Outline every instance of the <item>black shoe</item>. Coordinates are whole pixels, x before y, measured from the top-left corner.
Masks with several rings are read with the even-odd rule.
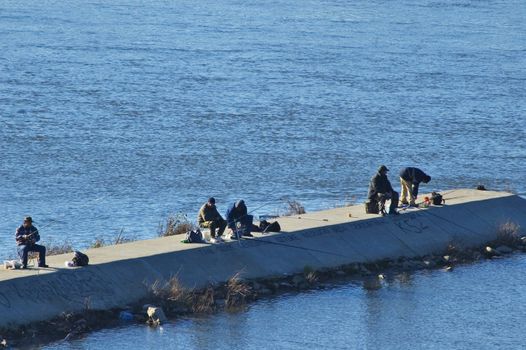
[[[49,266],[45,264],[41,264],[43,265],[38,265],[39,268],[48,268]]]
[[[22,265],[21,269],[28,269],[28,266],[26,265]]]
[[[400,213],[396,211],[392,211],[394,212],[389,212],[389,215],[396,215],[394,216],[399,215],[400,215]]]
[[[246,233],[242,236],[249,237],[255,237],[250,233]]]

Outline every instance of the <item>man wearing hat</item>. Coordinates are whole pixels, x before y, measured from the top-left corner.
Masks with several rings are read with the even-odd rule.
[[[198,223],[201,228],[210,228],[211,241],[213,243],[219,242],[223,239],[221,237],[226,227],[226,222],[223,218],[219,213],[215,205],[215,198],[210,197],[206,203],[200,208],[197,219]],[[216,235],[216,229],[218,229],[217,236]]]
[[[253,225],[253,215],[249,215],[244,200],[238,200],[232,205],[228,209],[226,213],[227,226],[232,232],[231,239],[237,239],[242,237],[240,236],[245,236],[252,237],[251,231],[256,232],[260,229],[257,226]]]
[[[418,168],[412,167],[407,167],[400,170],[401,194],[401,204],[408,204],[411,206],[415,206],[415,202],[418,194],[419,186],[420,182],[428,183],[431,179],[431,177]],[[410,203],[407,202],[407,196],[409,195]]]
[[[371,179],[369,186],[368,199],[383,202],[390,199],[391,201],[389,211],[389,215],[397,215],[398,213],[396,210],[398,204],[399,196],[398,192],[394,191],[392,187],[390,182],[387,177],[387,173],[389,170],[385,165],[381,165],[378,171]]]
[[[16,233],[17,250],[19,255],[22,260],[22,268],[27,269],[28,255],[29,252],[39,252],[38,265],[40,267],[47,267],[45,260],[46,250],[45,246],[40,245],[36,244],[40,239],[39,233],[36,227],[32,226],[32,218],[29,216],[25,218],[23,224],[17,228]]]

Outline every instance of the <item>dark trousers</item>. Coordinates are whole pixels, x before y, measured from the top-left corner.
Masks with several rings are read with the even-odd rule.
[[[380,202],[381,200],[382,205],[384,205],[386,200],[391,200],[389,210],[389,214],[392,214],[396,212],[396,207],[397,209],[399,198],[399,193],[395,191],[391,191],[393,192],[379,194]]]
[[[210,230],[210,236],[213,238],[217,237],[216,236],[216,229],[218,229],[217,236],[218,237],[220,237],[224,232],[226,228],[227,222],[223,219],[221,217],[221,219],[210,221],[203,222],[201,225],[204,228],[209,228]]]
[[[19,256],[22,260],[23,267],[27,267],[28,257],[28,253],[31,252],[39,252],[38,265],[42,266],[46,264],[45,259],[46,251],[46,247],[41,245],[35,244],[28,244],[26,245],[20,245],[17,247]]]
[[[244,215],[236,220],[234,223],[234,227],[230,228],[235,232],[237,232],[238,236],[241,236],[249,234],[253,231],[259,231],[259,228],[257,226],[253,225],[253,215]],[[239,229],[237,228],[238,222],[240,226]]]

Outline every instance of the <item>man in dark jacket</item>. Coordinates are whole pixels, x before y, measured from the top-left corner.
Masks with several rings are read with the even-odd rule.
[[[428,183],[431,179],[431,177],[418,168],[412,167],[406,167],[400,171],[401,193],[401,204],[408,204],[415,207],[415,202],[418,194],[419,186],[420,182]],[[409,195],[410,200],[409,204],[407,201],[407,197]]]
[[[221,242],[221,237],[226,227],[226,222],[223,218],[219,213],[215,205],[215,198],[210,197],[207,202],[200,208],[197,219],[198,223],[201,228],[210,228],[211,243]],[[217,236],[216,235],[216,229],[218,229]]]
[[[36,244],[40,239],[39,233],[36,227],[32,226],[32,218],[28,216],[24,220],[23,224],[17,228],[16,233],[17,250],[19,255],[22,260],[22,268],[27,269],[28,255],[29,252],[39,252],[38,267],[47,267],[45,260],[46,250],[45,246],[40,245]]]
[[[226,217],[227,223],[228,228],[232,230],[232,234],[231,238],[234,239],[240,238],[242,236],[247,236],[252,237],[251,231],[257,231],[257,226],[253,225],[253,216],[247,214],[247,208],[243,200],[239,200],[229,207],[226,213]]]
[[[389,215],[395,215],[399,213],[395,210],[398,204],[399,194],[393,189],[390,182],[387,177],[387,173],[389,170],[385,165],[381,165],[378,171],[371,179],[369,187],[368,198],[383,203],[387,200],[391,200],[389,211]]]

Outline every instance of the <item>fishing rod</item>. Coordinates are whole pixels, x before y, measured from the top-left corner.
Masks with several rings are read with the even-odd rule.
[[[330,255],[346,258],[350,258],[352,257],[348,256],[337,253],[327,251],[316,249],[304,247],[277,242],[272,241],[259,237],[242,237],[243,240],[252,241],[260,241],[268,244],[281,246],[303,250],[308,251],[320,253]],[[363,254],[362,257],[364,257]]]

